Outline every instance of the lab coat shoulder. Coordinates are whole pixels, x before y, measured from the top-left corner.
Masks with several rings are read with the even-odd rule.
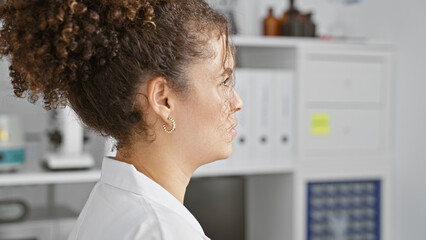
[[[153,209],[145,199],[137,195],[103,183],[98,183],[94,188],[84,208],[81,213],[73,230],[68,240],[91,240],[95,239],[112,240],[120,239],[127,240],[143,239],[154,240],[163,240],[159,224]]]
[[[77,226],[68,240],[91,240],[95,239],[110,240],[137,240],[141,239],[146,240],[158,240],[203,239],[198,232],[191,227],[189,223],[178,214],[167,207],[150,199],[151,198],[129,192],[104,183],[98,183],[95,187],[90,197],[77,222]]]

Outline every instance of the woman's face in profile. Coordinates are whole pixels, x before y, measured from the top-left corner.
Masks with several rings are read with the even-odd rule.
[[[225,43],[223,37],[219,39],[215,39],[210,42],[210,47],[215,53],[214,57],[203,60],[190,66],[188,75],[193,87],[191,92],[188,97],[180,105],[176,112],[177,127],[179,131],[179,137],[188,146],[187,152],[192,153],[191,158],[198,159],[198,165],[229,157],[232,152],[232,141],[236,134],[235,127],[237,124],[235,113],[243,107],[243,101],[233,87],[232,72],[235,64],[232,55],[228,53],[229,58],[223,63],[225,52]]]

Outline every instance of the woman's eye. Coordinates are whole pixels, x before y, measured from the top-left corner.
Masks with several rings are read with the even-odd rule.
[[[220,84],[223,86],[227,86],[226,87],[230,86],[230,80],[232,79],[228,78]]]

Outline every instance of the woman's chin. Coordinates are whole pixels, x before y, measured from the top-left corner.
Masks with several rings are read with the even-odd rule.
[[[230,149],[227,149],[227,151],[223,151],[225,152],[216,160],[223,160],[228,161],[232,154],[232,144]]]

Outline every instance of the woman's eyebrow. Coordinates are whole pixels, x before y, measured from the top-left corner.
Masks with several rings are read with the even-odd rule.
[[[231,68],[227,68],[223,70],[218,77],[231,76],[233,72],[233,69]]]

